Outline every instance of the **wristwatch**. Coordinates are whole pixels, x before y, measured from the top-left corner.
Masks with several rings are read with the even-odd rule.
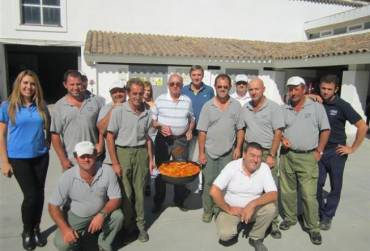
[[[320,155],[321,156],[324,154],[323,151],[319,151],[317,148],[316,150]]]
[[[108,215],[108,213],[104,212],[106,211],[101,210],[100,209],[99,214],[103,216],[104,220]]]

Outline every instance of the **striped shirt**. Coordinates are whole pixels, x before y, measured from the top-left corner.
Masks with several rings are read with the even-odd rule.
[[[153,120],[157,120],[159,123],[170,127],[174,136],[182,135],[186,132],[189,123],[189,119],[193,120],[195,119],[192,108],[192,103],[189,97],[184,95],[180,95],[179,99],[175,101],[172,98],[169,93],[166,93],[161,95],[157,98],[155,102],[155,106],[152,108]]]

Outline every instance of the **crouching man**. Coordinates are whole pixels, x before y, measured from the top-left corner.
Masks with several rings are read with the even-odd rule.
[[[105,165],[99,166],[96,162],[96,151],[93,144],[87,140],[76,144],[74,154],[78,165],[64,172],[59,181],[57,188],[50,199],[48,207],[50,215],[58,227],[55,237],[54,244],[58,250],[75,250],[78,246],[80,238],[90,234],[99,233],[98,241],[99,249],[108,251],[113,250],[111,246],[116,234],[121,228],[123,220],[123,214],[119,208],[121,203],[121,191],[115,174],[110,166]],[[71,202],[66,218],[63,214],[61,208],[69,199]]]
[[[247,146],[243,153],[243,158],[232,161],[226,165],[214,182],[209,193],[217,206],[222,210],[218,215],[216,219],[216,225],[221,243],[227,243],[237,239],[238,229],[239,224],[247,224],[255,222],[249,234],[249,243],[257,250],[267,250],[263,243],[266,231],[271,224],[277,213],[277,209],[274,203],[277,199],[277,189],[269,167],[266,163],[261,163],[262,153],[262,148],[258,143],[251,142]]]

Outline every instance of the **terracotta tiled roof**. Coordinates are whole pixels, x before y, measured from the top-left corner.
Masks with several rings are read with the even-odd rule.
[[[241,60],[279,60],[300,59],[341,55],[370,52],[370,32],[354,35],[350,35],[311,42],[312,41],[301,42],[285,43],[258,41],[230,39],[175,36],[123,33],[119,33],[96,31],[89,31],[86,38],[85,49],[85,54],[88,55],[140,56],[167,57],[188,57],[218,59]]]

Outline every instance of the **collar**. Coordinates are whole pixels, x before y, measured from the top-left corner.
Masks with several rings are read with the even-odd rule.
[[[136,115],[137,113],[134,112],[131,107],[128,101],[127,101],[122,104],[122,108],[128,112],[130,112]],[[148,112],[148,108],[147,110],[144,104],[142,104],[144,108],[144,110],[140,113],[139,117],[145,116]]]
[[[102,171],[103,167],[101,166],[96,166],[97,169],[92,182],[90,186],[91,186],[102,176],[103,170]],[[80,173],[80,169],[78,165],[74,166],[75,170],[74,169],[75,173],[75,178],[81,181],[86,182],[81,176]]]
[[[251,174],[250,176],[247,175],[244,169],[243,164],[243,160],[245,159],[241,158],[241,164],[239,166],[239,171],[244,175],[247,177],[251,178],[255,176],[259,170],[260,169],[261,165],[252,173]],[[261,163],[262,165],[262,162]]]
[[[198,93],[204,90],[205,89],[205,85],[202,81],[201,84],[200,89]],[[190,82],[190,83],[187,87],[189,91],[193,92],[193,90],[191,88],[192,82]]]
[[[238,101],[233,98],[229,95],[230,106],[232,103],[238,102],[239,103]],[[212,98],[211,101],[211,105],[217,107],[214,103],[214,102],[216,98],[216,96]]]
[[[308,106],[312,105],[316,102],[312,101],[310,98],[306,98],[305,96],[305,101],[303,105],[303,109],[307,107]],[[289,99],[289,102],[286,104],[286,108],[290,110],[294,110],[294,108],[291,103]]]
[[[269,102],[268,98],[266,97],[265,96],[265,101],[258,111],[257,112],[262,110],[267,107],[267,106]],[[250,110],[253,111],[254,107],[253,105],[253,101],[251,100],[248,102],[247,102],[245,106]]]
[[[166,96],[166,100],[167,99],[171,101],[174,101],[169,92],[167,92]],[[183,101],[186,99],[183,97],[186,97],[182,94],[181,93],[178,99],[179,101]]]
[[[326,102],[324,102],[324,104],[329,105],[334,105],[338,102],[339,98],[338,95],[335,95],[334,99],[330,101]]]

